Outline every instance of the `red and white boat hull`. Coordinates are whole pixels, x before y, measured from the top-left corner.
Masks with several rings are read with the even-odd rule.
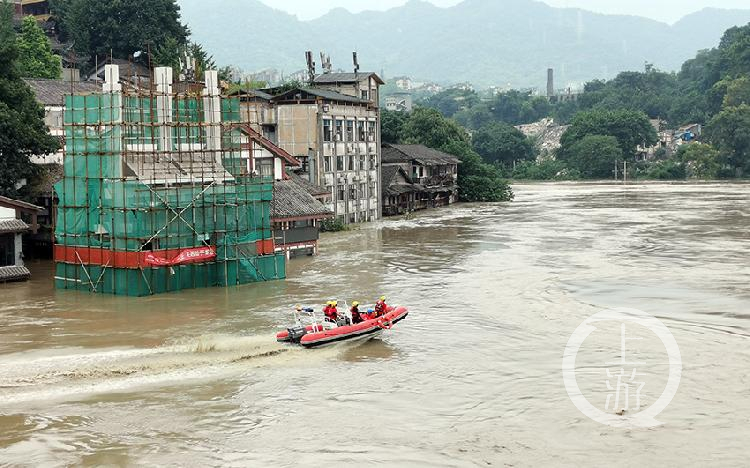
[[[377,337],[384,329],[389,329],[408,315],[408,309],[404,307],[391,307],[386,314],[380,317],[365,321],[355,325],[340,326],[332,329],[323,329],[322,324],[316,324],[305,327],[305,334],[299,340],[299,344],[307,348],[317,347],[345,341],[362,341]],[[277,334],[277,341],[286,342],[295,341],[290,338],[288,329]]]

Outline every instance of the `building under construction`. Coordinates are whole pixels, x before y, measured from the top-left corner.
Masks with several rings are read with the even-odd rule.
[[[276,252],[271,231],[271,201],[273,194],[273,179],[253,170],[254,132],[242,117],[239,99],[220,95],[216,73],[207,71],[205,85],[181,87],[183,91],[173,91],[171,68],[157,68],[147,89],[120,84],[118,66],[107,65],[102,93],[66,96],[64,123],[65,135],[64,178],[54,186],[59,199],[55,235],[56,287],[135,297],[192,288],[234,285],[285,278],[285,256]]]

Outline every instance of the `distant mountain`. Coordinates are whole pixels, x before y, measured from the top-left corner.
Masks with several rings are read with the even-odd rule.
[[[351,51],[358,50],[362,69],[385,72],[390,77],[401,75],[447,83],[468,81],[478,85],[543,86],[546,79],[546,68],[556,69],[556,85],[560,87],[597,78],[609,78],[624,70],[642,70],[646,61],[663,70],[676,70],[699,50],[716,46],[728,27],[750,23],[750,10],[723,10],[710,8],[687,16],[673,26],[637,16],[605,15],[572,8],[554,8],[534,0],[469,0],[450,8],[438,8],[428,2],[413,0],[403,6],[383,12],[350,13],[343,9],[336,9],[313,21],[300,21],[296,17],[271,8],[256,0],[178,0],[182,8],[183,19],[190,27],[196,40],[206,46],[220,64],[234,64],[248,71],[274,67],[288,73],[305,68],[304,51],[325,51],[330,54],[335,68],[351,69]]]

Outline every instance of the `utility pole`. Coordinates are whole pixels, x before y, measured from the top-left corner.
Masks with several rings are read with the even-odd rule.
[[[626,183],[627,183],[627,161],[624,161],[623,176],[623,182]]]
[[[616,182],[618,179],[618,162],[616,159],[615,161],[614,178]]]

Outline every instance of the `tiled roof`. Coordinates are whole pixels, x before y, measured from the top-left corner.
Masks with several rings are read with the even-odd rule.
[[[392,180],[401,168],[399,166],[393,165],[387,166],[382,166],[381,174],[382,186],[386,187],[391,184]]]
[[[385,144],[382,148],[382,163],[401,163],[415,161],[424,165],[447,164],[459,164],[460,162],[458,158],[452,155],[420,145],[403,145]]]
[[[6,282],[9,281],[18,281],[27,280],[31,276],[30,272],[26,267],[22,266],[6,266],[4,267],[0,267],[0,281]]]
[[[129,76],[134,77],[145,77],[150,78],[151,74],[151,70],[147,67],[138,63],[134,63],[128,60],[120,59],[115,58],[106,62],[108,63],[100,63],[99,68],[95,71],[95,75],[103,77],[106,65],[110,64],[119,66],[120,78]]]
[[[317,97],[331,101],[356,103],[357,104],[372,104],[371,101],[352,96],[347,95],[334,91],[316,88],[299,88],[288,91],[273,98],[274,101],[282,101],[303,99],[313,97]]]
[[[61,80],[43,79],[23,79],[30,86],[39,102],[46,106],[60,106],[64,105],[64,96],[72,94],[85,94],[101,92],[101,86],[95,83],[83,81],[81,82],[69,82]]]
[[[384,82],[378,75],[373,72],[362,72],[358,73],[332,73],[322,74],[315,77],[314,82],[319,84],[328,83],[353,83],[364,80],[373,76],[375,77],[380,84],[384,84]]]
[[[28,231],[29,227],[26,223],[21,220],[17,219],[2,219],[0,222],[0,233],[12,233],[23,232]]]
[[[273,97],[273,95],[260,90],[252,90],[240,89],[229,94],[230,96],[249,97],[256,97],[265,100],[271,100]]]
[[[294,180],[289,179],[274,182],[272,209],[271,217],[275,220],[279,220],[295,218],[310,219],[320,219],[330,217],[333,213],[328,210],[320,201],[316,199],[301,186],[297,184]]]
[[[0,196],[0,206],[11,208],[15,208],[24,210],[29,211],[44,211],[44,208],[30,203],[19,200],[17,200],[2,196]]]
[[[400,194],[418,191],[423,187],[412,183],[410,178],[403,168],[397,165],[383,165],[381,173],[382,177],[382,192],[384,196],[400,195]],[[396,176],[400,171],[409,183],[397,183]]]
[[[289,177],[289,178],[302,187],[309,193],[314,197],[327,195],[331,195],[330,191],[324,187],[311,182],[306,178],[290,170],[287,170],[286,173]]]

